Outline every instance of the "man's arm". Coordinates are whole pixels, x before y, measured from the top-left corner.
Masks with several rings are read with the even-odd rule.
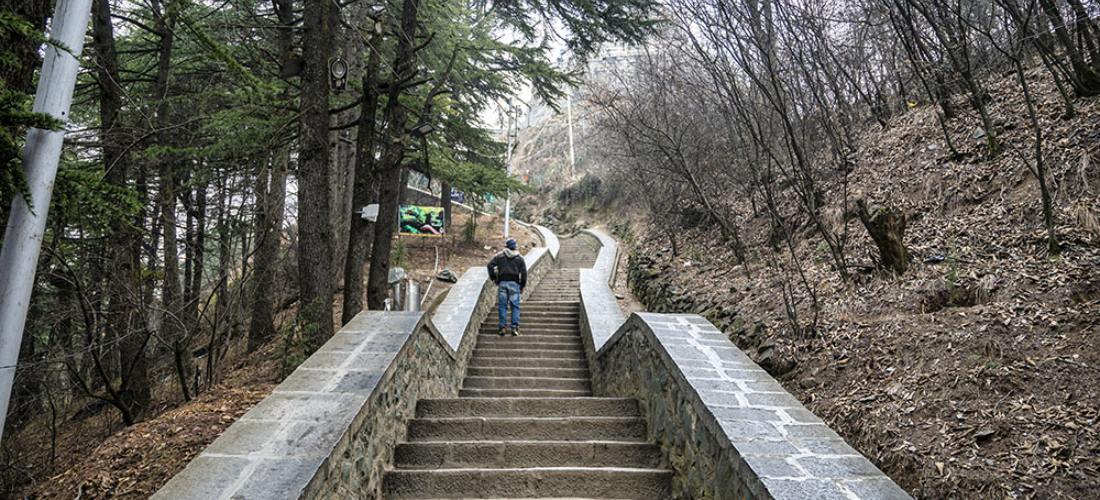
[[[498,267],[497,258],[495,257],[488,262],[487,268],[490,280],[494,283],[497,283],[497,275]]]
[[[527,271],[525,259],[522,256],[519,258],[520,262],[520,283],[521,291],[526,287],[528,274]]]

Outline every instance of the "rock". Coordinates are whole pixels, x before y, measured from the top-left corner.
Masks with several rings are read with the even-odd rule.
[[[978,127],[980,128],[975,129],[975,130],[971,135],[973,139],[981,139],[985,137],[986,135],[986,131],[982,128]]]

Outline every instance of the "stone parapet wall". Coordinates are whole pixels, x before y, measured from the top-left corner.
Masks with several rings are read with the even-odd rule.
[[[595,268],[581,272],[581,329],[593,376],[593,388],[598,396],[637,398],[646,417],[651,438],[661,446],[670,468],[674,470],[673,493],[675,498],[758,499],[910,499],[909,495],[829,428],[752,361],[707,319],[697,315],[637,313],[625,320],[610,289],[608,276],[614,276],[613,259],[598,259]],[[590,232],[603,242],[611,238],[596,231]]]
[[[378,497],[385,464],[390,460],[394,443],[403,436],[406,423],[418,397],[448,397],[456,394],[464,372],[455,363],[455,354],[420,312],[388,312],[370,311],[361,313],[304,362],[266,398],[237,421],[154,496],[163,499],[286,498]]]
[[[618,246],[616,241],[605,233],[598,230],[589,229],[584,232],[596,238],[602,244],[592,269],[580,269],[581,321],[586,326],[587,335],[582,335],[590,367],[596,364],[595,355],[627,319],[624,315],[610,286],[615,274],[618,257]]]
[[[418,399],[457,397],[482,319],[496,306],[496,294],[483,267],[471,268],[450,291],[430,320],[421,312],[366,311],[356,316],[263,400],[230,427],[154,496],[163,499],[301,498],[380,498],[384,469],[391,462],[395,445],[403,439]],[[556,261],[543,246],[525,254],[533,283],[556,266]]]
[[[531,226],[542,241],[542,246],[545,247],[553,258],[557,260],[560,250],[560,241],[557,235],[550,229],[539,225],[533,225]]]
[[[593,383],[598,396],[638,398],[649,423],[650,436],[661,445],[674,472],[673,489],[676,498],[748,498],[801,500],[805,498],[910,499],[904,491],[849,445],[744,354],[707,320],[697,315],[676,315],[640,313],[633,315],[598,354],[593,370]]]

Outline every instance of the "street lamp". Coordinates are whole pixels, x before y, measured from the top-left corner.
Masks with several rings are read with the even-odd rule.
[[[329,60],[330,82],[330,87],[335,91],[342,91],[346,89],[348,74],[348,65],[343,59],[337,56]]]
[[[507,137],[506,166],[506,175],[511,176],[512,153],[513,145],[516,138],[516,131],[513,126],[518,115],[517,109],[513,103],[509,103],[509,108],[506,114],[508,118],[506,131]],[[510,189],[506,198],[504,218],[504,239],[510,238],[510,221],[511,199]]]
[[[435,131],[435,127],[429,123],[423,122],[413,126],[407,131],[418,136],[425,136]]]

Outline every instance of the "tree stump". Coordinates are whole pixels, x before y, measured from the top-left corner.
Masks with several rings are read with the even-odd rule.
[[[869,210],[863,200],[857,200],[858,216],[878,248],[880,256],[879,268],[892,271],[898,275],[904,274],[908,268],[909,258],[907,250],[904,244],[904,234],[906,223],[904,214],[890,207],[874,206]]]

